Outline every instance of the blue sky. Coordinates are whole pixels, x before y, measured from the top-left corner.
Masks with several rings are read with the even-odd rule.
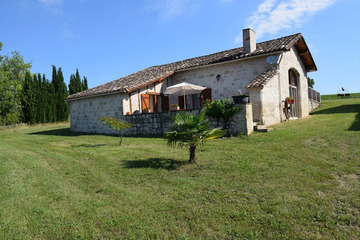
[[[78,68],[81,75],[88,77],[89,87],[94,87],[148,67],[212,53],[242,46],[240,35],[243,28],[252,27],[256,32],[258,42],[264,41],[300,32],[302,33],[317,65],[318,71],[307,74],[315,80],[315,89],[324,94],[335,93],[343,87],[350,92],[360,92],[360,0],[254,0],[250,1],[236,0],[114,0],[0,0],[0,40],[4,45],[1,55],[8,54],[16,49],[23,55],[26,61],[32,61],[32,73],[45,73],[47,78],[51,79],[51,65],[62,68],[67,84],[71,75]]]

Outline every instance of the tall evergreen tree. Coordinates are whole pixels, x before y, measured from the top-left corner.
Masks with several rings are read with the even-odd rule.
[[[88,84],[87,79],[84,75],[82,83],[82,91],[88,90]]]
[[[56,107],[57,113],[57,121],[65,121],[68,119],[69,113],[69,109],[66,102],[66,99],[68,95],[66,84],[65,84],[61,68],[58,68],[58,70],[56,74],[56,81],[58,88],[56,92],[56,86],[55,89],[56,97],[57,105],[56,103],[57,109]]]
[[[58,121],[57,120],[57,100],[55,90],[55,86],[52,81],[51,83],[48,83],[49,101],[49,121],[54,122]],[[55,70],[56,72],[56,69]]]
[[[77,93],[76,88],[76,79],[74,74],[72,74],[70,75],[69,90],[69,94],[71,95]]]
[[[76,86],[76,92],[80,92],[82,91],[82,87],[80,75],[78,69],[76,69],[76,75],[75,73],[76,82],[75,80]]]
[[[33,96],[32,89],[32,79],[30,71],[26,71],[25,76],[24,82],[22,95],[21,99],[22,111],[22,121],[26,123],[30,122],[31,116],[31,109],[33,108],[34,104],[32,94]]]
[[[69,94],[71,95],[88,89],[87,82],[86,76],[82,82],[80,76],[78,69],[76,69],[76,73],[70,75],[69,90]]]

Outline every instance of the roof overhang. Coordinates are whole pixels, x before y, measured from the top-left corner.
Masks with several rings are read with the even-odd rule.
[[[126,91],[129,93],[131,93],[137,90],[145,87],[155,83],[160,82],[169,77],[173,75],[174,73],[174,71],[170,71],[170,72],[164,75],[156,77],[156,78],[151,79],[148,81],[142,84],[137,85],[130,88],[126,88]]]
[[[297,51],[299,56],[303,62],[305,66],[305,68],[307,72],[317,71],[317,67],[315,63],[308,47],[303,37],[301,37],[294,45]]]
[[[89,95],[78,97],[71,98],[67,98],[66,101],[69,102],[77,100],[85,99],[89,98],[93,98],[102,96],[111,95],[122,93],[126,93],[127,92],[123,90],[121,91],[116,91],[104,93],[93,95]]]

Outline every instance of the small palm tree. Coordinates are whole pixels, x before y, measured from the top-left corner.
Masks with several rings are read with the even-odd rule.
[[[182,112],[177,113],[175,117],[169,132],[168,131],[165,135],[168,141],[168,145],[172,147],[181,147],[185,146],[189,148],[190,156],[188,162],[191,163],[196,163],[196,148],[201,145],[205,143],[206,141],[221,137],[225,134],[225,131],[219,128],[211,129],[209,125],[209,121],[204,119],[205,114],[206,110],[204,108],[199,115],[199,116],[182,111]]]

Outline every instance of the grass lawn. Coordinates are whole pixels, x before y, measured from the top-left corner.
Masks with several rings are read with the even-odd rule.
[[[340,100],[324,100],[321,107],[308,118],[274,125],[274,130],[268,133],[256,133],[251,136],[225,139],[217,139],[198,149],[198,164],[187,165],[188,153],[185,149],[170,149],[163,138],[124,138],[122,147],[118,147],[118,138],[110,136],[70,134],[68,123],[0,130],[0,239],[244,239],[360,239],[360,97]]]

